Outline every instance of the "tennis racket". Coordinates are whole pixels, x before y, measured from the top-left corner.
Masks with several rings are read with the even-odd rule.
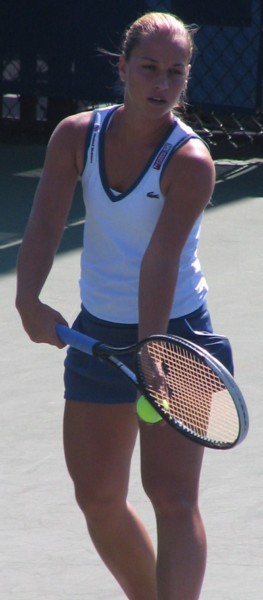
[[[123,348],[114,348],[60,324],[56,328],[57,335],[62,342],[108,363],[121,371],[138,389],[167,423],[188,438],[205,446],[216,449],[229,449],[242,442],[247,435],[249,424],[247,408],[241,392],[232,376],[224,366],[206,351],[195,344],[179,337],[158,335],[151,336],[137,344]],[[134,373],[122,361],[122,356],[130,353],[134,354]]]

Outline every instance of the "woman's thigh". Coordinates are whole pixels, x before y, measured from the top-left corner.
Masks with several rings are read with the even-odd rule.
[[[89,403],[67,401],[65,405],[64,422],[64,447],[67,466],[74,483],[78,502],[83,510],[94,505],[99,507],[99,502],[125,500],[127,495],[131,457],[135,444],[138,426],[134,405],[129,404],[121,405],[100,405]]]
[[[190,506],[196,504],[198,497],[199,483],[204,450],[201,446],[187,439],[173,429],[167,424],[163,422],[151,425],[140,422],[141,464],[142,480],[145,491],[150,498],[156,510],[160,512],[170,511],[184,505]]]

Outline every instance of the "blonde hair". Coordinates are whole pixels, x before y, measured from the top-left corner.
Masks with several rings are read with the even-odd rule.
[[[156,33],[166,32],[169,37],[173,39],[184,37],[188,46],[189,63],[191,60],[195,47],[193,38],[197,28],[186,26],[181,19],[169,13],[155,12],[149,12],[137,19],[124,33],[121,45],[121,52],[128,62],[134,49],[140,42],[141,38]]]
[[[185,38],[188,51],[187,61],[189,64],[196,49],[194,42],[194,36],[199,27],[185,25],[181,19],[171,13],[155,12],[150,12],[145,14],[132,23],[126,30],[123,35],[120,48],[120,53],[114,53],[101,48],[98,49],[100,54],[115,59],[119,59],[122,54],[127,62],[128,62],[134,49],[138,46],[142,38],[153,34],[165,32],[170,39],[174,40],[180,38]],[[183,90],[177,104],[174,108],[174,110],[180,109],[181,112],[185,109],[186,101],[186,92]],[[123,84],[119,79],[114,86],[115,92],[119,97],[123,92]],[[111,63],[114,68],[114,63]]]

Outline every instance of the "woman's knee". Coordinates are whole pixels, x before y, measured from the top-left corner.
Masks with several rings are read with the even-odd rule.
[[[182,523],[185,521],[192,521],[199,512],[198,501],[194,498],[182,495],[175,494],[175,495],[168,494],[168,495],[159,494],[151,499],[152,505],[157,518],[165,518],[175,520],[178,522]]]
[[[186,487],[181,485],[175,486],[170,481],[170,485],[166,485],[157,479],[153,482],[149,483],[144,482],[143,486],[146,494],[150,500],[156,514],[157,515],[170,517],[174,516],[180,518],[182,518],[190,516],[198,510],[198,490],[193,487]]]
[[[80,509],[83,513],[88,523],[89,522],[99,522],[106,521],[113,518],[117,511],[120,511],[120,506],[126,504],[126,497],[116,490],[111,490],[91,487],[92,489],[87,488],[87,486],[79,485],[75,484],[75,495],[76,501]]]

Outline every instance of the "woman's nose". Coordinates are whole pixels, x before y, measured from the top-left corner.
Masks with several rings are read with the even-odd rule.
[[[168,87],[168,78],[166,73],[159,75],[155,82],[155,87],[159,89],[167,89]]]

